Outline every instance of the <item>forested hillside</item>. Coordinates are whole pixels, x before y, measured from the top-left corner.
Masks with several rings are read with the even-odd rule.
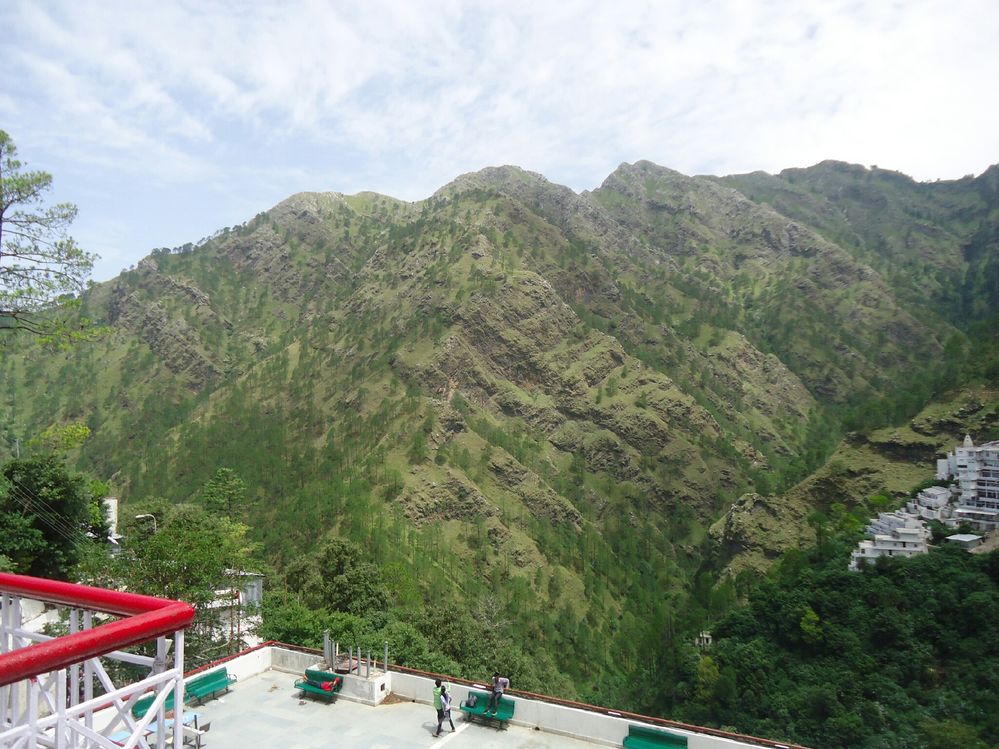
[[[997,205],[996,167],[977,178],[924,186],[890,172],[831,164],[769,176],[688,177],[647,162],[621,166],[595,191],[580,194],[512,166],[462,176],[424,201],[409,203],[374,194],[303,193],[197,244],[155,250],[136,267],[84,295],[81,314],[107,325],[111,332],[94,343],[44,353],[27,339],[6,339],[1,361],[0,450],[10,455],[47,429],[82,422],[90,437],[69,455],[75,466],[109,483],[128,516],[155,511],[169,529],[168,505],[204,500],[204,487],[225,468],[246,488],[226,514],[245,523],[272,568],[267,587],[291,594],[268,602],[270,633],[312,642],[324,625],[387,640],[412,664],[481,677],[502,657],[517,686],[634,707],[633,675],[671,639],[684,640],[728,611],[761,570],[788,548],[813,540],[812,510],[873,511],[868,497],[884,490],[890,503],[913,484],[841,481],[834,492],[823,476],[842,476],[829,456],[889,425],[903,422],[942,394],[958,403],[971,386],[983,388],[981,440],[995,436],[996,325]],[[933,449],[897,458],[918,475],[961,426],[939,430]],[[317,559],[342,560],[329,581]]]
[[[789,552],[750,596],[748,605],[735,610],[715,627],[713,647],[698,658],[681,643],[658,659],[651,679],[670,686],[649,695],[652,710],[700,724],[729,725],[756,735],[774,736],[825,749],[860,747],[942,747],[955,745],[985,749],[999,742],[999,553],[973,555],[953,546],[933,550],[927,555],[905,559],[882,557],[870,569],[857,573],[846,571],[852,539],[831,538],[818,548]]]

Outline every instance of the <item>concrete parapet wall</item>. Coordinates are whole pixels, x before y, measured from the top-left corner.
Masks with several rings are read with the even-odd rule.
[[[321,658],[314,653],[302,652],[273,646],[263,649],[271,654],[270,658],[269,667],[281,671],[303,675],[305,670],[316,665]]]
[[[515,712],[511,723],[610,746],[620,747],[629,730],[629,725],[641,722],[571,707],[509,695],[515,702]],[[391,690],[396,696],[427,704],[432,704],[434,679],[413,674],[392,671],[389,675],[391,679]],[[760,745],[668,727],[663,729],[681,735],[688,736],[688,749],[758,749]],[[449,683],[455,710],[471,690],[488,691],[488,687],[484,685],[467,686],[462,684]]]
[[[236,677],[237,681],[244,679],[262,672],[271,667],[272,653],[273,648],[260,648],[246,653],[217,666],[212,666],[204,669],[197,674],[187,677],[185,681],[195,678],[200,674],[225,666],[229,674]]]
[[[643,723],[639,720],[572,706],[512,695],[508,695],[516,702],[513,724],[610,746],[620,747],[632,724],[648,725],[688,737],[688,749],[758,749],[762,746],[779,747],[783,745],[765,741],[758,743],[697,732],[680,728]],[[402,698],[429,705],[433,702],[434,678],[403,671],[373,671],[368,678],[354,674],[345,674],[340,697],[370,705],[379,705],[390,693]],[[274,645],[253,650],[224,664],[238,678],[245,678],[272,669],[303,675],[306,668],[325,668],[321,653],[298,651]],[[471,690],[489,691],[485,684],[448,683],[455,711]]]

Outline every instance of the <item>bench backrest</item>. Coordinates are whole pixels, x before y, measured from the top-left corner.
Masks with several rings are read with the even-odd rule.
[[[134,703],[131,709],[132,715],[136,718],[142,718],[149,709],[155,699],[155,695],[151,694],[147,694],[138,698]],[[165,701],[165,705],[164,709],[167,711],[172,710],[174,705],[174,694],[172,690],[168,695]]]
[[[487,703],[490,695],[486,692],[471,690],[469,690],[468,695],[470,697],[475,694],[477,700],[476,705],[483,704]],[[467,703],[467,697],[466,700]]]
[[[651,727],[633,725],[629,725],[629,735],[635,737],[654,741],[664,746],[675,747],[685,747],[689,744],[686,736]]]
[[[341,675],[335,673],[331,673],[313,669],[306,669],[305,676],[307,680],[320,683],[329,681],[335,683],[339,681],[342,683],[342,679]]]
[[[497,717],[507,719],[513,715],[515,703],[513,699],[504,695],[499,698],[497,709]],[[477,696],[476,709],[486,707],[491,696],[489,692],[470,690],[468,694]],[[467,697],[465,701],[467,705]]]
[[[227,669],[223,667],[195,676],[186,683],[187,688],[197,688],[203,685],[218,683],[226,683],[229,679]]]

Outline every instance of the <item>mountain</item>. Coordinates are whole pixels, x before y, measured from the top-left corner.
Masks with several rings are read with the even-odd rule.
[[[688,177],[648,162],[621,165],[598,189],[581,194],[515,167],[492,168],[460,177],[424,201],[409,203],[374,194],[303,193],[197,244],[154,251],[134,269],[89,291],[81,312],[110,326],[111,333],[93,345],[39,356],[29,340],[8,341],[0,367],[6,387],[0,415],[6,451],[55,423],[86,422],[92,434],[73,459],[110,482],[126,503],[159,496],[176,502],[191,498],[220,465],[231,468],[248,484],[253,501],[246,518],[280,570],[330,529],[359,542],[392,577],[398,599],[410,588],[465,600],[497,600],[536,651],[585,653],[578,663],[564,664],[581,695],[600,688],[600,675],[631,673],[669,609],[682,606],[693,627],[735,592],[727,582],[710,594],[717,570],[739,557],[732,569],[760,566],[806,535],[808,510],[829,500],[800,488],[837,447],[842,430],[858,419],[885,419],[923,406],[943,385],[960,386],[967,374],[954,368],[989,328],[973,328],[995,310],[996,167],[976,178],[923,186],[894,173],[828,163],[775,176]],[[782,519],[780,535],[765,523],[724,530],[728,510],[749,504]]]
[[[999,306],[999,269],[995,253],[999,215],[999,164],[991,167],[978,177],[966,177],[960,180],[920,183],[898,172],[828,161],[806,169],[788,169],[775,176],[759,173],[726,177],[719,181],[799,222],[805,223],[875,269],[916,314],[941,316],[954,324],[991,317]]]

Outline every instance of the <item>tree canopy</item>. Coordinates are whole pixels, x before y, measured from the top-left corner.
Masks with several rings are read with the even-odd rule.
[[[51,186],[52,176],[45,172],[24,170],[22,162],[17,159],[17,149],[9,134],[0,129],[0,329],[19,330],[43,336],[78,334],[89,326],[89,321],[82,320],[70,326],[67,320],[54,313],[55,307],[83,290],[96,256],[81,249],[67,231],[77,214],[76,206],[69,203],[45,204],[45,195]]]
[[[265,572],[265,565],[255,557],[259,547],[247,539],[248,527],[224,517],[219,517],[194,504],[169,505],[163,501],[155,500],[130,507],[138,515],[121,524],[123,533],[120,552],[111,558],[105,553],[96,553],[81,566],[80,577],[90,584],[123,588],[134,592],[188,602],[196,608],[196,618],[190,633],[188,652],[193,661],[207,660],[239,645],[233,641],[231,623],[235,621],[234,610],[224,604],[226,597],[243,586],[242,572]],[[156,524],[142,522],[149,514],[156,518]]]
[[[952,746],[993,746],[999,736],[999,553],[973,555],[953,546],[909,559],[883,557],[861,573],[847,571],[849,547],[840,543],[834,552],[787,555],[749,597],[748,605],[735,609],[714,628],[714,646],[696,661],[681,660],[660,674],[660,684],[686,684],[682,689],[665,689],[645,708],[679,719],[824,747],[937,747],[948,735]]]
[[[0,476],[0,537],[3,541],[2,552],[17,573],[67,580],[79,558],[81,549],[91,539],[104,539],[107,533],[100,496],[94,491],[95,485],[84,476],[70,472],[56,455],[50,455],[11,461],[5,465]]]

